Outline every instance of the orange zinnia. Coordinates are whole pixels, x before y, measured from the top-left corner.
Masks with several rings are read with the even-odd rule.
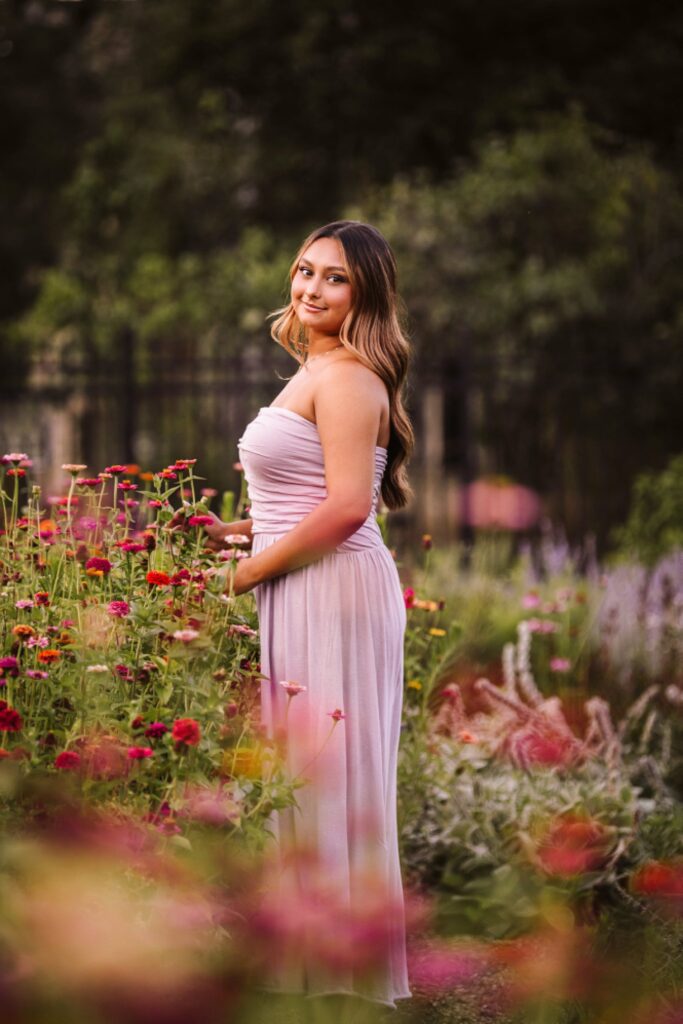
[[[39,652],[38,657],[38,661],[44,664],[49,664],[58,661],[61,657],[61,652],[55,649],[51,649],[47,648]]]
[[[31,626],[27,624],[19,624],[13,627],[12,633],[20,639],[24,639],[29,637],[35,635],[35,629]]]

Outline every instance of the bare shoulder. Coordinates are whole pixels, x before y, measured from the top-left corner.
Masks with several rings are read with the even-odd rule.
[[[326,403],[345,403],[350,400],[356,405],[359,397],[380,409],[388,405],[388,395],[386,386],[379,375],[356,358],[348,357],[324,368],[318,375],[313,396],[314,403],[320,400]]]

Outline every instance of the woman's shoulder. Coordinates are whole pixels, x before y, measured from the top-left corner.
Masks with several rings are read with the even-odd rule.
[[[348,355],[325,367],[321,367],[316,380],[316,386],[327,389],[343,389],[349,386],[361,384],[379,391],[386,390],[386,386],[378,372],[364,363],[359,357]]]
[[[358,408],[360,403],[367,407],[377,408],[383,421],[388,415],[390,406],[388,389],[378,373],[354,357],[348,357],[324,368],[318,375],[313,394],[314,407],[320,403],[342,410],[346,408]]]

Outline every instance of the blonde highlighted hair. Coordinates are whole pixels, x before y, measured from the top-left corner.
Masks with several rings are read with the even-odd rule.
[[[401,326],[396,288],[396,262],[391,248],[380,232],[371,225],[356,221],[344,220],[330,223],[312,232],[303,242],[290,269],[290,281],[296,272],[301,258],[310,245],[320,238],[334,238],[342,248],[352,290],[352,306],[340,329],[339,341],[383,380],[389,396],[391,424],[387,463],[382,483],[381,496],[388,509],[403,508],[412,494],[406,472],[406,464],[414,448],[414,433],[403,402],[403,395],[411,353],[410,344]],[[305,360],[308,348],[306,330],[297,317],[291,302],[271,314],[275,319],[271,328],[272,338],[302,364]]]

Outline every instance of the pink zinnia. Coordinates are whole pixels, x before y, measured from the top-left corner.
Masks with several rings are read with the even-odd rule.
[[[105,468],[105,472],[114,476],[117,476],[127,472],[127,466],[121,465],[116,464]]]
[[[188,520],[188,524],[192,526],[208,526],[212,525],[214,521],[212,516],[207,515],[191,515]]]
[[[128,760],[142,760],[153,756],[153,750],[148,747],[133,746],[128,748],[127,753]]]
[[[125,600],[114,600],[109,603],[108,608],[109,614],[115,617],[124,618],[130,613],[130,605]]]
[[[412,608],[415,602],[415,593],[414,588],[406,587],[403,592],[404,601],[406,609]]]
[[[550,660],[549,666],[552,671],[561,673],[568,672],[571,668],[571,661],[568,659],[560,657],[555,657]]]
[[[1,658],[0,659],[0,675],[6,675],[14,677],[18,676],[20,668],[17,658],[13,656],[6,656]]]
[[[307,687],[298,683],[285,680],[286,681],[280,681],[279,685],[283,687],[288,696],[292,697],[302,692],[306,691]]]

